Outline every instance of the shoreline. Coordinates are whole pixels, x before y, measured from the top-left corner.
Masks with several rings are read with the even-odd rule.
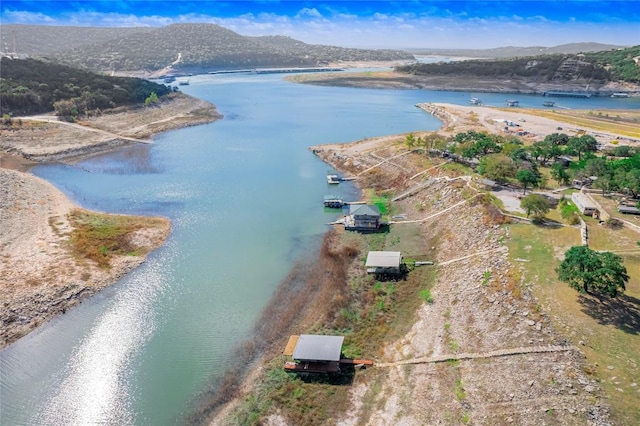
[[[433,293],[437,303],[434,307],[424,306],[418,313],[419,317],[408,336],[381,349],[384,359],[403,360],[410,354],[449,352],[440,341],[442,328],[452,327],[466,330],[465,318],[450,317],[451,308],[446,308],[447,301],[466,312],[473,312],[474,300],[464,297],[460,303],[456,294],[477,294],[479,303],[489,314],[473,314],[490,336],[475,347],[477,336],[464,333],[457,338],[478,350],[500,350],[518,342],[525,347],[535,341],[549,345],[565,342],[563,333],[551,319],[551,312],[537,312],[532,318],[532,296],[529,289],[521,295],[514,289],[510,271],[518,266],[512,264],[503,248],[501,241],[504,237],[496,224],[486,222],[488,218],[469,208],[463,215],[450,216],[451,230],[460,225],[468,228],[457,243],[454,235],[433,253],[438,259],[456,262],[444,256],[456,257],[474,247],[479,253],[492,252],[492,256],[481,260],[482,256],[464,269],[444,268]],[[369,153],[389,157],[404,144],[405,134],[376,137],[342,143],[315,145],[307,148],[325,163],[344,175],[359,174],[378,163],[382,175],[394,181],[405,173],[398,170],[398,165],[371,160]],[[519,111],[506,113],[500,109],[446,104],[425,104],[420,106],[425,112],[436,115],[443,123],[437,131],[413,132],[417,137],[431,133],[449,134],[481,127],[491,133],[495,132],[496,126],[491,117],[513,114],[519,117],[525,116],[527,125],[537,129],[539,139],[557,131],[558,122]],[[217,407],[209,421],[210,425],[233,424],[234,417],[248,396],[254,394],[256,386],[260,387],[260,379],[282,345],[276,344],[261,355],[257,368],[238,385],[236,396],[230,401]],[[581,350],[573,348],[565,355],[528,355],[528,359],[548,365],[563,363],[568,366],[562,379],[568,388],[584,386],[597,390],[596,382],[585,377],[582,369],[587,368]],[[553,389],[537,388],[518,389],[518,383],[542,383],[550,371],[532,371],[528,361],[516,358],[524,370],[516,366],[509,371],[520,379],[509,381],[501,392],[508,388],[518,398],[529,398],[531,392],[543,394]],[[366,405],[364,398],[376,384],[369,384],[376,378],[368,375],[361,381],[356,380],[349,395],[355,410]],[[424,216],[421,210],[439,198],[425,195],[416,200],[399,201],[398,205],[411,216]],[[574,415],[577,405],[583,413],[593,402],[577,395],[574,403],[560,402],[559,413]],[[602,405],[602,395],[598,393],[596,405],[591,407],[596,424],[606,424],[609,417],[608,407]],[[398,382],[383,385],[390,394],[394,394],[406,379],[402,374],[394,371],[391,376]],[[262,419],[268,424],[290,425],[285,416],[276,413]],[[393,413],[387,414],[377,410],[376,414],[389,425],[398,420]],[[476,286],[486,275],[486,271],[495,271],[497,277],[492,277],[490,286]],[[345,424],[360,424],[358,414],[353,412],[340,420]],[[452,182],[433,189],[449,196],[456,185]],[[491,317],[496,315],[511,324],[505,328],[498,324],[496,332]],[[443,232],[430,230],[426,225],[420,225],[422,236]],[[417,402],[412,405],[414,413],[424,411],[426,407]],[[368,184],[357,180],[353,183],[362,191]],[[313,319],[301,314],[299,321],[303,323]],[[513,314],[516,310],[521,312],[525,319],[520,320]],[[440,224],[436,227],[447,229],[449,225]],[[490,414],[480,409],[479,416]],[[434,171],[429,175],[438,176],[440,172]],[[433,324],[446,322],[434,329]],[[332,227],[324,237],[334,232]],[[293,329],[291,334],[301,333]],[[429,388],[428,384],[423,382],[422,386]],[[483,386],[491,387],[488,381]],[[404,387],[399,392],[408,392]],[[432,373],[422,373],[432,377]]]
[[[163,245],[171,231],[171,223],[167,218],[127,216],[141,219],[146,225],[128,234],[128,238],[141,254],[113,256],[109,268],[99,267],[91,261],[74,257],[69,246],[70,235],[74,228],[68,218],[72,211],[89,211],[79,207],[53,185],[29,172],[33,166],[55,162],[72,163],[117,150],[134,143],[149,143],[143,139],[168,130],[211,122],[222,117],[210,103],[181,94],[170,101],[153,108],[125,110],[84,121],[80,124],[58,123],[50,115],[33,119],[15,117],[22,125],[2,130],[3,139],[0,149],[0,277],[0,290],[3,294],[3,308],[0,312],[0,349],[5,347],[115,282],[145,261],[147,254]]]
[[[286,76],[287,81],[303,84],[380,89],[416,89],[440,91],[492,93],[517,94],[542,94],[549,91],[578,92],[582,93],[589,84],[588,81],[565,82],[559,83],[541,82],[535,82],[522,78],[507,79],[503,78],[474,78],[472,82],[465,76],[422,76],[410,74],[401,74],[392,70],[367,72],[357,71],[341,73],[323,73]],[[632,96],[640,96],[640,84],[609,82],[601,86],[594,87],[588,91],[595,97],[599,97],[598,93],[605,97],[618,92],[627,92]]]

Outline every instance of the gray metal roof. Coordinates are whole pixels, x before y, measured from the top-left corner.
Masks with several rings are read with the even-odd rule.
[[[386,268],[395,267],[399,267],[402,257],[401,252],[397,251],[370,251],[367,256],[365,267],[381,267]]]
[[[360,215],[379,216],[381,215],[379,209],[376,205],[355,205],[351,204],[353,205],[349,205],[349,215]]]
[[[339,361],[340,359],[344,336],[309,335],[300,335],[296,346],[293,353],[293,359],[300,360],[323,361]]]
[[[617,208],[620,213],[635,214],[640,214],[640,209],[637,208],[632,206],[627,206],[621,205]]]

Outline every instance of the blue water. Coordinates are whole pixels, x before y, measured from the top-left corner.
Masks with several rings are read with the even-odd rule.
[[[375,90],[307,86],[288,83],[279,75],[236,75],[194,76],[182,91],[214,103],[225,118],[215,123],[168,132],[156,137],[151,145],[135,146],[72,166],[54,165],[36,167],[34,173],[52,182],[83,207],[114,213],[159,215],[171,218],[174,227],[166,245],[150,255],[146,263],[112,286],[0,352],[1,373],[0,423],[13,425],[108,424],[162,425],[183,423],[192,408],[189,402],[224,372],[233,348],[247,338],[253,322],[296,260],[315,254],[327,223],[336,217],[322,209],[322,195],[338,192],[354,201],[360,195],[349,183],[328,187],[325,178],[328,167],[306,149],[313,144],[354,141],[368,137],[438,128],[441,123],[413,106],[419,102],[446,102],[464,104],[474,95],[489,105],[504,105],[505,99],[517,98],[522,106],[540,107],[546,99],[538,96],[404,90]],[[638,99],[562,99],[559,103],[571,108],[640,108]]]

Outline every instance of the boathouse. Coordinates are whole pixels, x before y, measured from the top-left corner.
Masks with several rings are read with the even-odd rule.
[[[349,203],[347,213],[345,216],[345,230],[370,231],[376,231],[380,229],[380,224],[381,214],[378,207],[375,205],[362,204],[358,205],[350,204]]]
[[[340,371],[340,365],[342,346],[344,340],[344,336],[308,335],[291,335],[283,353],[287,357],[291,357],[291,361],[285,361],[285,369],[289,371],[312,373],[336,373]]]
[[[376,278],[380,278],[386,276],[396,277],[401,275],[402,269],[401,270],[402,256],[400,251],[369,251],[367,257],[365,265],[368,274],[375,274]]]

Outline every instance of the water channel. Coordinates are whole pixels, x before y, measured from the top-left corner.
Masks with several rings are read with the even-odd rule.
[[[322,196],[337,189],[326,185],[325,176],[328,168],[306,148],[314,144],[352,141],[375,136],[438,128],[441,123],[414,106],[417,102],[443,102],[466,104],[470,97],[481,97],[485,104],[502,106],[507,98],[517,98],[523,107],[540,107],[545,99],[539,96],[408,90],[379,90],[307,86],[288,83],[279,75],[230,74],[193,76],[182,91],[214,103],[225,118],[215,123],[172,131],[156,136],[152,145],[134,146],[74,165],[49,165],[36,167],[32,172],[52,182],[82,207],[108,212],[169,216],[174,226],[166,245],[150,255],[146,263],[109,288],[0,351],[0,423],[10,425],[89,425],[93,424],[142,425],[182,424],[190,413],[190,403],[200,391],[224,372],[234,347],[246,339],[254,321],[294,262],[315,255],[327,223],[336,217],[322,209]],[[562,99],[559,103],[571,108],[640,108],[638,99]],[[337,190],[349,200],[359,198],[358,190],[346,182]]]

